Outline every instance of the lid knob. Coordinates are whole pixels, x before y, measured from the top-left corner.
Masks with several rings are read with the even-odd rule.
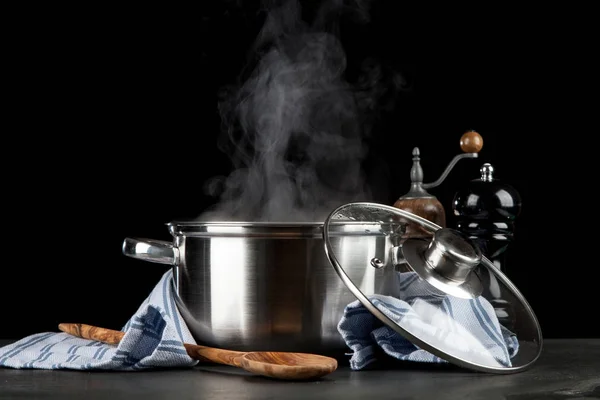
[[[478,248],[471,245],[466,241],[464,237],[455,230],[449,229],[440,229],[435,232],[433,238],[425,250],[424,254],[424,258],[428,266],[443,277],[455,282],[460,283],[464,282],[469,274],[481,261],[482,254]]]
[[[474,298],[480,295],[483,289],[480,279],[473,271],[481,263],[482,257],[481,251],[476,244],[460,231],[449,228],[441,228],[436,230],[430,241],[420,238],[408,238],[402,245],[402,253],[409,267],[422,278],[438,290],[459,298]]]

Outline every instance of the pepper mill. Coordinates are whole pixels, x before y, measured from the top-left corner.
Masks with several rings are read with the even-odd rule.
[[[506,249],[514,239],[515,221],[521,210],[521,197],[514,187],[495,178],[493,166],[489,163],[484,163],[480,169],[481,176],[477,179],[471,180],[466,186],[455,193],[452,207],[456,220],[456,229],[464,233],[477,244],[482,252],[497,268],[506,274]],[[484,286],[483,296],[489,300],[494,309],[500,323],[510,330],[515,322],[515,312],[511,306],[511,302],[504,299],[494,275],[481,270],[481,279]]]
[[[412,150],[413,162],[410,173],[411,183],[410,190],[394,202],[393,206],[407,211],[420,216],[442,227],[446,227],[446,214],[443,206],[436,196],[431,194],[426,190],[436,187],[442,183],[457,162],[464,158],[477,158],[479,152],[483,146],[483,140],[480,134],[472,129],[464,133],[460,139],[460,147],[463,153],[455,156],[448,165],[440,177],[435,181],[431,183],[423,183],[423,170],[420,163],[420,151],[417,146]],[[405,237],[430,237],[432,233],[420,225],[408,222],[406,228]]]
[[[505,250],[513,240],[514,236],[515,221],[521,210],[521,198],[518,192],[510,185],[499,180],[494,177],[494,167],[489,163],[484,163],[480,169],[480,178],[472,180],[463,188],[455,193],[452,206],[456,221],[456,228],[466,234],[477,243],[482,251],[497,267],[505,272]]]

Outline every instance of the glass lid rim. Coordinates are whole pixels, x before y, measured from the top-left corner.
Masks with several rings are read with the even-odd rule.
[[[345,285],[367,310],[387,326],[400,334],[412,343],[437,356],[456,365],[480,372],[490,372],[500,374],[509,374],[526,370],[530,367],[539,359],[543,346],[543,338],[539,322],[532,308],[523,295],[509,279],[486,257],[482,255],[480,264],[485,266],[493,275],[501,281],[522,304],[536,327],[536,337],[538,345],[537,354],[528,362],[522,365],[506,367],[496,367],[472,362],[447,353],[431,345],[403,328],[386,315],[354,284],[341,265],[334,253],[329,237],[329,225],[333,217],[343,209],[355,206],[370,207],[390,212],[406,218],[434,232],[442,227],[420,216],[396,207],[372,202],[352,202],[341,205],[329,213],[323,224],[323,239],[325,253],[332,266]]]

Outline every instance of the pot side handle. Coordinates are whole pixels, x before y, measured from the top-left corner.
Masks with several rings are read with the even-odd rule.
[[[122,246],[122,251],[124,255],[141,260],[162,264],[177,265],[179,260],[179,251],[172,243],[164,241],[149,239],[127,237],[124,240]]]

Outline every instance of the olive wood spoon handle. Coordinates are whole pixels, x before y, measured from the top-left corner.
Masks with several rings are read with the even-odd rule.
[[[304,353],[259,351],[255,352],[245,352],[222,349],[193,344],[184,343],[184,347],[191,358],[202,361],[207,361],[241,368],[253,373],[278,379],[295,380],[317,379],[330,373],[337,369],[337,359],[316,354]],[[124,332],[78,323],[60,323],[59,330],[81,338],[95,340],[109,344],[118,344],[125,334]]]

